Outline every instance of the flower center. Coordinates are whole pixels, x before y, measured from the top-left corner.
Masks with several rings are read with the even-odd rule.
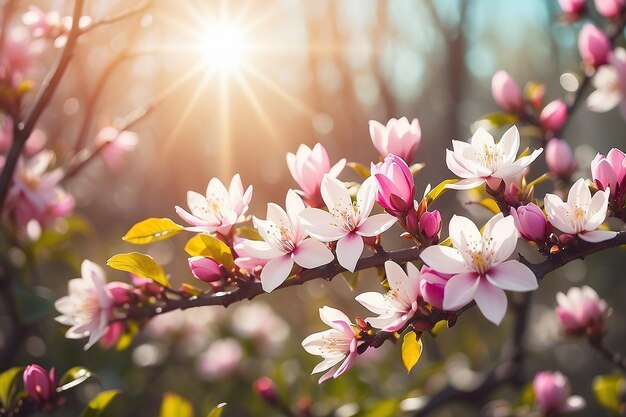
[[[499,166],[502,158],[502,150],[499,146],[495,145],[487,145],[483,145],[482,153],[479,159],[481,164],[493,172],[495,172]]]

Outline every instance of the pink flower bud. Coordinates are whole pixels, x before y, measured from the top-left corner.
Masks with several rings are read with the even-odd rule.
[[[599,298],[595,290],[588,286],[584,286],[580,288],[576,287],[568,289],[567,295],[563,293],[557,293],[557,301],[559,305],[556,309],[556,313],[561,325],[566,333],[571,334],[585,333],[598,334],[602,331],[606,319],[606,315],[608,307],[605,301]]]
[[[595,0],[595,7],[598,12],[603,16],[610,19],[614,18],[619,16],[623,9],[626,1],[622,0]]]
[[[222,278],[223,276],[221,265],[213,259],[200,256],[196,256],[188,259],[189,266],[193,275],[198,279],[207,282],[213,282],[218,280]]]
[[[24,387],[29,397],[41,403],[48,401],[54,394],[56,385],[54,368],[52,368],[48,374],[44,368],[36,364],[31,364],[24,369],[23,377]]]
[[[610,189],[611,197],[620,196],[626,188],[626,155],[618,149],[614,148],[609,151],[606,157],[601,154],[597,154],[591,164],[592,178],[597,187],[602,190]]]
[[[427,211],[423,213],[418,222],[419,231],[425,238],[431,239],[438,238],[441,227],[441,216],[439,210],[435,210],[431,212]]]
[[[448,281],[453,275],[445,274],[439,272],[427,266],[423,266],[420,272],[419,291],[424,301],[436,308],[442,310],[443,308],[444,287]]]
[[[135,133],[127,131],[119,131],[112,127],[106,127],[98,132],[95,139],[96,146],[101,146],[100,154],[111,170],[116,171],[121,169],[124,163],[124,156],[135,148],[138,142],[138,137]]]
[[[369,129],[372,142],[382,157],[392,154],[397,155],[409,164],[412,162],[414,154],[421,141],[421,129],[418,119],[413,119],[410,124],[405,116],[400,119],[391,119],[387,122],[386,126],[377,121],[373,120],[369,122]]]
[[[543,129],[555,132],[559,131],[567,119],[568,114],[567,107],[561,99],[557,99],[546,105],[541,112],[539,117],[539,121]]]
[[[292,176],[301,188],[298,192],[308,205],[312,207],[322,207],[324,203],[320,193],[321,183],[326,173],[333,178],[337,178],[345,166],[346,160],[341,160],[331,167],[328,155],[326,149],[318,142],[312,149],[305,145],[300,145],[296,153],[288,153],[286,157],[289,170]]]
[[[152,295],[157,295],[163,292],[164,288],[152,280],[152,279],[140,277],[134,274],[130,274],[133,286],[142,292]]]
[[[278,393],[276,387],[274,383],[270,378],[266,377],[261,377],[255,381],[254,385],[254,389],[261,398],[268,403],[273,404],[277,402],[278,398]]]
[[[493,76],[491,85],[492,91],[492,95],[497,104],[503,109],[510,112],[517,113],[522,111],[524,103],[522,94],[519,88],[511,76],[505,70],[499,70]]]
[[[404,160],[395,155],[391,154],[386,157],[384,161],[376,165],[372,164],[371,169],[371,174],[375,176],[379,187],[377,199],[378,203],[389,213],[397,217],[403,217],[413,208],[414,180],[408,166]]]
[[[577,14],[585,9],[585,0],[558,0],[559,4],[561,8],[565,13],[572,14]]]
[[[125,323],[120,321],[116,321],[109,324],[106,332],[99,342],[103,348],[108,349],[116,345],[120,338],[123,334],[125,330]]]
[[[545,215],[541,208],[531,202],[529,204],[516,208],[511,208],[510,213],[514,219],[515,226],[522,238],[539,243],[545,241],[548,237],[551,231],[551,227],[547,220]]]
[[[131,294],[134,289],[134,287],[125,283],[114,281],[116,282],[111,282],[106,285],[107,288],[111,294],[115,305],[123,305],[131,301]]]
[[[539,407],[545,415],[549,413],[557,413],[563,409],[569,396],[570,391],[567,380],[560,372],[555,372],[545,371],[536,374],[533,383],[533,388],[535,395],[536,401]]]
[[[578,167],[577,162],[569,145],[565,140],[557,138],[553,138],[548,143],[546,147],[546,162],[549,169],[553,176],[562,179],[569,179]]]
[[[581,30],[578,39],[578,45],[580,54],[585,64],[592,68],[596,68],[601,65],[606,64],[608,60],[608,56],[611,51],[611,43],[605,34],[594,25],[590,23],[586,23]]]

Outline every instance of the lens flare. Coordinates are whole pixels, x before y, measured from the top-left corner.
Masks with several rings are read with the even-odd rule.
[[[241,68],[245,61],[247,49],[247,43],[243,29],[231,23],[222,22],[206,29],[203,38],[203,42],[201,50],[204,62],[207,66],[218,69],[222,72],[236,72]]]

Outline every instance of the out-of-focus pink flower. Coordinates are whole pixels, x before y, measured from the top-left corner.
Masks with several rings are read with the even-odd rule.
[[[537,373],[533,381],[533,390],[535,395],[536,403],[544,415],[555,415],[575,411],[584,408],[585,402],[583,398],[579,396],[570,396],[570,388],[567,379],[559,372],[544,371]]]
[[[136,148],[138,141],[138,137],[136,133],[128,131],[119,131],[112,127],[106,127],[99,131],[95,139],[96,146],[101,147],[100,154],[105,162],[113,171],[117,171],[122,168],[124,161],[124,156]]]
[[[282,317],[277,314],[270,306],[262,302],[256,302],[256,301],[239,306],[234,312],[231,319],[232,327],[233,331],[238,337],[246,339],[251,339],[263,354],[275,356],[280,353],[290,332],[289,326]]]
[[[33,131],[27,140],[24,147],[24,153],[29,157],[33,156],[41,151],[47,142],[47,135],[40,129],[34,129]],[[13,122],[11,118],[7,117],[3,121],[2,126],[0,129],[0,153],[6,153],[9,149],[13,141]]]
[[[50,369],[49,373],[45,371],[45,369],[36,364],[31,364],[26,367],[23,373],[23,377],[24,387],[28,396],[39,403],[45,403],[53,397],[56,391],[56,381],[54,368]]]
[[[134,289],[134,287],[130,285],[123,282],[115,281],[106,284],[106,287],[111,294],[114,305],[123,305],[130,302],[132,299],[131,295]]]
[[[100,346],[105,349],[109,349],[116,345],[120,338],[124,333],[126,328],[124,322],[119,321],[115,321],[110,324],[106,332],[102,337],[99,342]]]
[[[585,6],[585,0],[557,0],[562,10],[566,13],[574,15],[584,10]]]
[[[328,155],[326,150],[321,143],[317,143],[312,149],[302,143],[295,154],[289,152],[286,157],[287,163],[290,173],[301,189],[296,191],[310,207],[322,207],[324,203],[321,195],[320,188],[324,175],[328,175],[333,178],[337,178],[345,166],[346,162],[345,158],[339,161],[331,167]]]
[[[556,99],[547,104],[540,113],[539,121],[543,129],[555,132],[559,131],[567,119],[568,112],[565,103],[560,99]]]
[[[432,240],[438,237],[441,230],[442,225],[440,212],[437,210],[431,211],[433,212],[426,211],[422,214],[418,221],[418,226],[420,234],[426,238]]]
[[[46,172],[53,158],[52,152],[42,151],[26,162],[20,159],[7,197],[7,208],[13,213],[18,224],[24,226],[33,218],[41,224],[45,224],[57,217],[64,217],[70,214],[74,207],[74,198],[68,194],[58,185],[63,176],[61,168]]]
[[[188,258],[188,263],[192,273],[196,278],[205,282],[213,282],[219,280],[223,277],[221,266],[218,262],[210,258],[198,256]]]
[[[312,374],[327,371],[320,379],[319,384],[330,378],[336,378],[352,368],[356,360],[358,343],[352,326],[354,326],[346,315],[342,312],[336,309],[324,305],[320,310],[320,316],[323,322],[332,328],[331,329],[312,334],[303,340],[302,345],[307,352],[314,355],[322,356],[323,360],[313,369]],[[344,362],[336,369],[334,367],[342,361]]]
[[[598,153],[591,164],[592,177],[595,184],[600,190],[604,190],[609,189],[611,196],[619,198],[623,194],[626,189],[626,156],[620,149],[612,148],[606,156]]]
[[[454,275],[441,273],[432,268],[424,265],[420,271],[421,277],[419,287],[420,294],[426,302],[436,308],[441,310],[443,309],[444,289],[447,282]]]
[[[607,112],[619,105],[622,118],[626,120],[626,49],[619,47],[609,54],[608,65],[602,65],[596,72],[592,79],[592,84],[596,89],[587,97],[587,105],[588,109],[594,112]]]
[[[96,264],[88,260],[84,260],[81,266],[81,272],[82,278],[73,279],[68,282],[68,296],[64,296],[55,302],[55,308],[62,314],[54,319],[64,325],[71,326],[65,335],[67,338],[74,339],[89,337],[89,341],[85,346],[85,351],[94,344],[106,333],[109,321],[112,317],[113,298],[106,284],[104,271]]]
[[[518,207],[517,209],[513,208],[510,209],[510,214],[514,219],[516,228],[519,234],[523,239],[539,243],[545,241],[551,233],[551,228],[542,209],[533,203],[531,203]]]
[[[271,404],[275,403],[278,399],[278,392],[275,384],[270,378],[266,377],[261,377],[256,380],[254,384],[254,389],[261,398],[265,401]]]
[[[598,12],[605,17],[611,19],[619,16],[623,10],[626,3],[626,1],[622,0],[594,0],[595,7]]]
[[[491,86],[493,98],[500,107],[508,112],[517,113],[523,110],[524,103],[522,94],[519,88],[509,73],[503,70],[498,70],[493,76]]]
[[[390,154],[396,155],[405,161],[408,165],[413,161],[413,157],[421,141],[421,128],[418,119],[413,119],[410,123],[406,117],[398,119],[392,118],[387,122],[386,126],[379,122],[374,120],[369,121],[369,130],[372,142],[379,153],[383,158]]]
[[[371,164],[371,175],[375,177],[378,185],[377,201],[388,213],[396,217],[404,217],[414,206],[413,199],[415,191],[414,179],[406,162],[401,158],[393,154],[389,154],[384,161],[375,165]]]
[[[225,338],[212,343],[206,351],[198,358],[197,371],[201,377],[211,380],[231,375],[241,368],[244,352],[239,342],[233,338]]]
[[[0,56],[0,68],[11,75],[11,81],[16,82],[23,81],[25,76],[28,76],[32,71],[32,67],[36,59],[43,51],[43,46],[40,42],[34,41],[28,31],[22,27],[15,27],[8,32],[5,39],[5,43]]]
[[[136,275],[131,273],[130,275],[133,286],[143,292],[148,294],[155,295],[162,293],[164,290],[164,288],[156,283],[152,279],[140,277]]]
[[[207,187],[206,196],[192,191],[187,192],[187,201],[191,214],[179,206],[175,207],[177,214],[185,221],[192,225],[186,230],[197,232],[217,233],[228,236],[234,224],[243,220],[252,196],[253,187],[249,186],[244,193],[241,177],[237,174],[232,178],[228,191],[220,180],[212,177]]]
[[[30,5],[29,10],[22,15],[22,22],[31,29],[33,37],[40,37],[54,40],[57,37],[67,32],[65,26],[62,25],[62,21],[59,11],[53,11],[45,12],[37,6]]]
[[[608,306],[606,302],[600,298],[595,290],[588,286],[570,288],[566,294],[559,292],[556,298],[559,305],[556,309],[556,313],[560,323],[566,333],[574,334],[588,332],[596,334],[602,331],[606,318]]]
[[[608,56],[611,50],[611,44],[606,34],[594,25],[590,23],[585,23],[579,34],[578,43],[579,51],[584,63],[591,68],[596,68],[607,63],[608,61]]]
[[[557,138],[552,138],[548,143],[546,147],[546,162],[551,174],[557,178],[566,180],[569,179],[579,166],[569,145],[565,140]]]

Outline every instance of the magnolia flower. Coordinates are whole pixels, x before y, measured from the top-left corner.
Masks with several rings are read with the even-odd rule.
[[[526,204],[517,208],[510,207],[510,215],[514,218],[515,226],[519,234],[523,239],[540,243],[547,240],[551,232],[551,225],[547,222],[546,217],[542,209],[533,203]]]
[[[332,328],[331,329],[313,334],[304,339],[302,345],[307,352],[314,355],[322,356],[325,359],[313,369],[312,374],[327,371],[320,379],[319,384],[330,378],[337,378],[351,368],[354,364],[356,360],[358,343],[352,326],[354,326],[343,312],[330,307],[325,306],[319,310],[322,321]],[[335,365],[339,364],[343,359],[343,363],[336,369],[334,369]]]
[[[588,242],[598,242],[612,239],[617,233],[613,231],[597,230],[598,228],[606,219],[610,190],[602,191],[597,191],[592,199],[591,193],[584,179],[580,178],[570,189],[568,195],[567,202],[563,202],[559,197],[553,194],[546,194],[544,201],[545,208],[547,213],[549,222],[564,233],[576,234],[582,239]]]
[[[260,278],[264,291],[271,292],[286,280],[292,269],[294,262],[304,268],[310,269],[327,264],[334,259],[331,251],[320,241],[309,238],[300,222],[299,215],[306,209],[302,200],[294,190],[289,190],[286,199],[286,211],[279,206],[273,203],[268,204],[266,221],[253,217],[253,222],[264,241],[245,240],[234,247],[238,254],[242,249],[252,257],[271,260],[263,268]]]
[[[600,298],[595,290],[587,285],[580,288],[575,287],[568,290],[567,294],[560,292],[555,296],[559,305],[556,309],[556,313],[560,323],[566,333],[573,333],[586,332],[588,328],[592,333],[602,332],[607,314],[608,307],[606,301]]]
[[[413,316],[418,308],[418,304],[417,299],[419,294],[420,274],[419,270],[411,263],[407,263],[407,273],[396,263],[388,260],[385,264],[385,270],[390,289],[385,295],[377,292],[369,292],[361,294],[355,300],[372,312],[379,315],[378,317],[371,317],[366,319],[372,326],[387,332],[394,332],[402,329]]]
[[[570,389],[567,378],[559,372],[544,371],[537,373],[533,381],[533,389],[537,405],[545,416],[554,415],[560,415],[560,414],[579,410],[585,407],[585,400],[579,396],[570,396]]]
[[[454,247],[432,246],[425,249],[421,255],[422,260],[432,268],[441,273],[454,275],[445,284],[443,306],[444,310],[456,310],[474,300],[486,318],[496,324],[500,323],[504,316],[507,306],[507,299],[503,290],[520,291],[530,291],[536,289],[538,285],[534,274],[527,266],[516,260],[507,260],[514,251],[518,239],[513,217],[499,214],[488,221],[482,234],[472,221],[464,217],[455,215],[449,223],[449,235]]]
[[[73,279],[68,282],[68,295],[61,298],[55,302],[55,308],[62,314],[54,319],[64,325],[71,326],[65,335],[67,338],[74,339],[89,337],[88,343],[83,347],[86,351],[106,333],[109,321],[112,317],[113,297],[106,284],[104,271],[96,264],[88,260],[84,260],[81,266],[81,272],[82,278]]]
[[[187,201],[191,214],[179,206],[175,207],[177,214],[185,221],[193,226],[186,229],[190,231],[199,232],[218,233],[226,236],[235,224],[243,220],[243,216],[246,212],[252,196],[253,187],[249,186],[244,193],[240,175],[236,174],[232,179],[228,190],[218,178],[212,178],[207,186],[206,197],[190,190],[187,194]]]
[[[47,172],[49,166],[54,157],[53,153],[49,151],[42,151],[26,162],[20,159],[7,196],[7,207],[14,213],[17,223],[25,226],[30,220],[34,219],[41,223],[46,223],[54,218],[67,216],[74,209],[74,198],[68,194],[58,185],[64,175],[60,168]]]
[[[570,146],[565,140],[554,137],[555,138],[550,139],[546,147],[546,163],[552,175],[559,179],[568,180],[578,167],[578,164]]]
[[[620,149],[612,148],[606,156],[598,153],[591,163],[592,178],[597,188],[601,190],[608,190],[611,195],[619,199],[626,188],[626,156]]]
[[[383,158],[390,154],[394,154],[401,158],[409,164],[413,161],[413,156],[421,141],[421,129],[418,119],[413,119],[410,123],[406,117],[398,119],[392,118],[387,122],[386,126],[379,122],[374,120],[369,121],[369,130],[372,142],[379,153]]]
[[[609,54],[608,60],[609,64],[600,66],[592,79],[592,83],[596,90],[589,95],[587,99],[587,105],[588,109],[594,112],[606,112],[614,108],[619,105],[622,116],[626,120],[626,49],[619,47]]]
[[[310,208],[305,209],[300,215],[303,225],[311,236],[324,242],[338,241],[336,249],[338,262],[346,269],[353,272],[364,249],[363,237],[372,237],[380,234],[390,228],[397,219],[386,213],[369,216],[373,208],[377,192],[376,178],[370,177],[366,179],[358,190],[355,203],[352,202],[351,197],[343,182],[326,175],[322,182],[321,194],[329,211],[327,212],[320,209]]]
[[[34,400],[40,403],[45,403],[52,397],[55,395],[56,382],[55,369],[51,368],[49,372],[46,372],[44,368],[36,364],[31,364],[26,367],[23,373],[23,381],[25,390],[27,395]]]
[[[443,302],[445,286],[447,282],[453,275],[440,273],[434,269],[427,266],[423,266],[420,271],[420,281],[419,290],[420,294],[425,301],[436,308],[443,309]]]
[[[383,161],[377,164],[372,163],[370,170],[372,177],[376,178],[378,185],[377,202],[390,214],[396,217],[404,217],[414,206],[413,199],[415,192],[414,180],[409,168],[405,161],[401,158],[393,154],[389,154]]]
[[[290,173],[302,190],[296,191],[311,207],[321,207],[323,203],[320,192],[320,188],[322,180],[325,174],[335,178],[339,175],[345,166],[346,162],[345,158],[341,160],[331,167],[328,155],[326,150],[321,143],[317,143],[312,149],[304,144],[300,145],[295,155],[292,153],[287,153],[287,162]]]
[[[503,109],[509,112],[518,113],[523,110],[524,100],[521,91],[510,74],[503,70],[498,70],[493,76],[491,85],[492,95],[497,104]]]
[[[486,182],[493,189],[497,189],[502,180],[518,175],[541,154],[542,148],[536,150],[530,155],[515,160],[520,143],[519,131],[513,126],[505,132],[500,141],[496,144],[492,135],[482,128],[478,129],[472,137],[470,144],[460,141],[453,140],[453,150],[447,150],[446,161],[447,166],[453,173],[462,178],[458,183],[448,185],[447,188],[462,190],[474,188]]]
[[[99,154],[107,165],[114,171],[118,171],[122,166],[124,162],[124,155],[132,151],[136,146],[138,142],[138,134],[128,131],[120,131],[112,127],[106,127],[99,131],[95,139],[95,143],[100,149]]]
[[[578,44],[579,52],[585,65],[590,69],[598,68],[600,66],[606,64],[611,50],[611,42],[604,32],[592,23],[585,23],[579,33]]]

